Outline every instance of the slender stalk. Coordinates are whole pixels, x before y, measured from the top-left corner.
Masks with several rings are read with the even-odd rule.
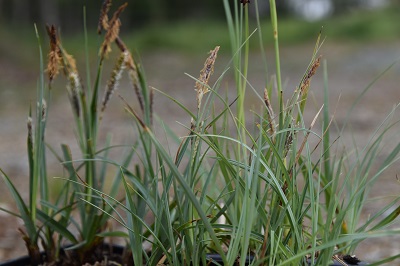
[[[323,150],[324,174],[327,183],[332,180],[331,167],[331,157],[330,159],[331,154],[330,149],[330,136],[328,128],[330,123],[329,112],[329,105],[328,82],[328,76],[327,63],[325,59],[323,62],[324,84],[324,100],[323,123]],[[326,197],[327,205],[329,206],[331,196],[327,189],[326,191]]]
[[[263,38],[262,34],[263,34],[261,26],[258,3],[259,0],[256,0],[255,3],[256,15],[257,27],[258,31],[259,45],[262,59],[264,64],[265,70],[265,77],[268,77],[268,65],[265,53],[264,43],[263,42]],[[271,93],[269,90],[268,93]]]
[[[240,65],[235,67],[239,67],[240,73],[238,73],[239,77],[239,83],[241,80],[241,84],[238,84],[238,96],[237,109],[238,107],[237,114],[239,124],[245,125],[245,113],[244,109],[245,103],[245,99],[247,80],[248,65],[249,57],[249,39],[248,41],[249,33],[249,24],[248,9],[248,5],[245,5],[242,11],[244,14],[244,24],[241,28],[241,31],[237,34],[244,37],[240,37],[240,43],[237,43],[238,47],[240,47],[242,40],[245,40],[243,59],[243,70]],[[241,133],[243,137],[245,134],[244,129]],[[243,23],[242,18],[241,20],[241,26]]]
[[[40,71],[38,87],[38,100],[36,108],[36,120],[37,124],[35,138],[34,158],[33,176],[30,177],[30,209],[31,219],[36,222],[36,211],[37,207],[36,204],[38,193],[41,172],[41,168],[43,165],[43,137],[44,129],[41,127],[43,126],[42,119],[44,118],[42,110],[44,109],[44,70],[43,55],[40,38],[35,24],[35,30],[38,43],[39,50],[40,66]]]
[[[279,104],[279,129],[283,129],[283,121],[284,115],[283,111],[284,107],[283,102],[283,91],[281,78],[280,59],[279,47],[278,28],[276,5],[275,0],[270,0],[270,9],[271,19],[273,30],[274,47],[275,53],[275,58],[276,76]]]
[[[83,9],[83,15],[84,31],[85,49],[86,67],[86,76],[87,88],[91,88],[91,73],[90,69],[91,69],[90,65],[89,54],[89,45],[87,27],[87,21],[86,10],[86,6],[84,6]]]

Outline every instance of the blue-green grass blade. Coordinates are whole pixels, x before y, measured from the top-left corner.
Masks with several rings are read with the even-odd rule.
[[[170,170],[174,177],[179,183],[182,187],[185,193],[185,194],[193,205],[205,226],[211,238],[214,243],[220,243],[208,220],[207,216],[204,212],[197,198],[188,184],[184,178],[179,171],[175,164],[171,159],[169,155],[165,150],[161,143],[158,142],[158,140],[148,128],[145,128],[144,131],[149,136],[153,143],[159,155],[166,163],[170,169]],[[222,248],[217,244],[217,252],[221,255],[222,259],[226,262],[225,254]]]
[[[33,238],[36,234],[35,220],[34,222],[32,219],[28,207],[24,202],[18,191],[13,184],[9,178],[1,168],[0,171],[8,189],[10,192],[16,204],[19,211],[21,217],[23,221],[28,234],[32,241],[33,240],[35,239]]]
[[[121,231],[112,231],[108,232],[103,232],[96,235],[102,238],[111,237],[126,238],[130,237],[128,235],[128,233]]]
[[[383,265],[391,262],[399,258],[400,258],[400,254],[399,254],[386,258],[383,259],[375,262],[373,263],[367,264],[370,266],[374,266]]]
[[[287,265],[292,265],[293,261],[303,257],[310,253],[323,250],[329,248],[334,247],[342,243],[354,241],[360,239],[367,239],[381,237],[387,237],[392,235],[396,235],[400,234],[400,229],[395,229],[393,230],[377,231],[373,231],[354,234],[343,235],[336,239],[331,240],[320,245],[312,248],[301,251],[291,257],[280,263],[276,266]]]
[[[398,216],[399,218],[400,212],[400,206],[399,206],[394,210],[382,220],[379,223],[372,227],[371,231],[379,230],[380,229],[385,227],[393,222]]]
[[[65,238],[72,242],[70,243],[77,244],[79,241],[75,238],[74,234],[67,229],[64,224],[57,221],[52,217],[48,215],[44,212],[38,209],[37,213],[38,215],[38,219],[43,223],[46,228],[50,228],[54,231],[57,232]],[[65,207],[69,209],[69,206]],[[53,216],[57,214],[56,212]],[[62,211],[61,209],[60,212]]]

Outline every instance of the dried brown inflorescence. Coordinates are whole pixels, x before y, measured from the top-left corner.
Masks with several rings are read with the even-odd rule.
[[[40,109],[41,107],[41,120],[43,123],[46,119],[47,111],[47,103],[45,99],[44,100],[43,98],[41,103],[38,102],[37,104]]]
[[[68,77],[68,81],[67,90],[69,91],[69,95],[72,106],[75,113],[78,118],[80,115],[80,107],[79,94],[83,92],[80,88],[81,88],[81,84],[79,76],[77,72],[71,72]]]
[[[129,76],[131,83],[136,95],[142,112],[144,111],[144,106],[142,94],[141,95],[139,84],[138,75],[136,69],[137,68],[133,69],[129,68],[128,70]]]
[[[65,66],[69,73],[75,72],[77,73],[76,61],[73,57],[73,56],[69,54],[63,49],[62,52],[63,52],[63,56],[64,60],[63,62]]]
[[[320,65],[320,62],[321,56],[320,56],[314,60],[312,65],[307,73],[308,74],[303,77],[300,87],[300,93],[303,95],[307,94],[310,84],[311,78],[315,75],[316,71]]]
[[[47,30],[50,40],[50,49],[48,66],[47,71],[49,75],[49,81],[51,82],[59,72],[60,67],[64,69],[64,74],[68,77],[68,82],[67,89],[69,93],[70,100],[72,104],[75,114],[79,117],[80,113],[79,94],[82,93],[80,80],[76,65],[75,59],[63,49],[60,42],[58,37],[54,26],[52,25],[51,27],[47,26]]]
[[[50,42],[50,51],[48,57],[49,58],[47,67],[46,71],[48,74],[50,83],[58,74],[60,69],[64,69],[65,74],[72,72],[77,72],[77,69],[75,59],[65,51],[62,47],[58,37],[56,29],[54,25],[50,26],[47,25],[46,28],[49,36]]]
[[[102,101],[101,112],[105,112],[104,111],[113,93],[116,89],[118,85],[118,83],[122,75],[122,73],[126,66],[126,62],[127,62],[130,55],[129,51],[126,50],[120,54],[120,56],[117,61],[113,70],[110,78],[108,82],[106,90]]]
[[[117,37],[115,41],[119,49],[123,52],[127,52],[127,59],[125,63],[126,67],[128,70],[128,74],[131,81],[131,83],[139,102],[141,110],[144,111],[144,107],[143,98],[139,88],[139,82],[137,70],[136,65],[133,59],[132,55],[125,44],[121,39],[121,38]]]
[[[32,115],[29,115],[27,120],[27,124],[28,136],[27,134],[28,149],[30,149],[32,150],[29,150],[29,153],[33,153],[32,148],[33,146],[33,120],[31,116]]]
[[[129,50],[125,44],[121,39],[120,37],[117,37],[115,41],[115,42],[122,53],[123,52],[127,52],[129,53],[128,56],[126,63],[126,67],[129,69],[136,71],[136,68],[132,55]]]
[[[110,51],[111,53],[111,43],[115,41],[118,37],[121,24],[119,17],[123,10],[127,7],[128,3],[125,3],[119,7],[117,11],[115,11],[108,25],[107,32],[105,36],[104,40],[101,46],[100,51],[101,58],[104,58]]]
[[[100,55],[102,60],[111,50],[111,43],[115,42],[121,52],[120,56],[117,61],[107,85],[103,98],[101,108],[103,113],[114,91],[116,90],[118,83],[125,68],[128,68],[129,73],[133,86],[138,97],[141,108],[143,111],[143,100],[140,92],[137,69],[131,53],[119,36],[119,30],[121,23],[119,19],[120,15],[127,6],[128,3],[121,5],[114,13],[111,19],[108,19],[108,15],[111,5],[112,0],[104,0],[100,14],[97,31],[101,33],[102,29],[107,31],[103,42],[100,49]],[[56,77],[62,67],[68,80],[67,88],[72,106],[76,115],[80,116],[81,109],[79,97],[85,96],[82,88],[82,84],[77,69],[75,59],[63,49],[54,26],[47,26],[47,31],[50,38],[50,49],[48,66],[47,70],[50,82]],[[153,92],[150,92],[150,96],[152,101]]]
[[[50,51],[48,55],[48,63],[46,71],[48,73],[49,81],[52,82],[55,77],[59,74],[59,71],[62,65],[62,58],[61,51],[59,47],[59,40],[58,38],[56,29],[54,25],[48,26],[50,25],[46,25],[46,29],[50,39]]]
[[[200,76],[195,86],[197,93],[197,99],[198,109],[200,109],[202,97],[207,93],[209,92],[208,85],[208,83],[209,79],[213,72],[214,68],[214,66],[220,46],[216,46],[215,49],[210,51],[210,55],[205,62],[204,66],[200,73]]]
[[[100,13],[97,30],[98,34],[101,34],[102,29],[107,30],[109,27],[108,13],[110,9],[112,2],[111,0],[104,0],[102,6]]]
[[[125,63],[127,70],[128,68],[128,73],[131,83],[136,95],[142,112],[144,111],[144,106],[143,99],[142,95],[140,91],[139,80],[138,75],[137,68],[131,53],[130,52],[127,48],[123,41],[118,37],[115,41],[117,45],[122,52],[127,52],[127,59]],[[150,96],[151,96],[150,102],[152,105],[153,90],[149,91],[151,92]]]
[[[52,82],[59,72],[60,68],[64,70],[64,73],[68,80],[67,89],[69,93],[69,97],[75,114],[79,117],[80,113],[80,103],[79,99],[80,95],[84,93],[81,87],[82,87],[76,65],[75,59],[63,49],[60,42],[54,25],[46,27],[50,40],[50,51],[48,56],[49,58],[47,69],[47,71],[49,78],[49,82]],[[46,107],[45,102],[42,105],[45,110]],[[42,118],[45,119],[45,115],[43,113]]]
[[[104,0],[100,14],[98,25],[98,33],[100,34],[102,29],[107,31],[102,45],[100,49],[100,55],[102,60],[111,50],[111,43],[115,42],[121,53],[120,57],[117,61],[107,85],[106,91],[103,97],[101,108],[101,112],[103,113],[113,93],[116,89],[124,69],[127,68],[128,73],[133,87],[138,99],[142,112],[144,109],[143,98],[140,89],[138,74],[136,66],[131,53],[119,36],[119,31],[121,24],[119,17],[122,12],[127,6],[128,2],[119,7],[110,20],[108,20],[107,14],[111,6],[111,0]],[[154,92],[150,91],[150,101],[152,101],[153,93]]]
[[[293,141],[297,133],[297,131],[292,129],[293,128],[292,124],[289,124],[288,129],[291,131],[288,131],[288,134],[285,141],[284,151],[283,158],[285,158],[292,147]],[[294,125],[295,129],[297,126],[298,125]]]
[[[264,102],[266,106],[267,110],[267,117],[269,125],[271,135],[275,133],[275,131],[274,114],[272,106],[269,98],[268,91],[265,87],[264,92]]]

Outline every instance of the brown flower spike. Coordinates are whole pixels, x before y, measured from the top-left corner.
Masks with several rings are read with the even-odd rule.
[[[215,49],[210,51],[210,55],[205,62],[204,66],[200,73],[200,76],[195,86],[197,93],[197,97],[198,109],[200,109],[201,102],[202,98],[205,94],[209,92],[209,89],[207,88],[208,84],[208,81],[213,72],[214,68],[214,66],[220,46],[216,46]]]
[[[68,90],[71,103],[76,116],[79,117],[80,115],[80,106],[79,95],[82,91],[80,90],[81,86],[81,84],[79,76],[77,72],[70,72],[69,76],[68,77],[68,81],[67,90]]]
[[[267,117],[270,129],[271,134],[275,134],[275,127],[274,116],[275,116],[273,111],[269,96],[268,93],[268,91],[265,87],[264,92],[264,102],[267,109]]]
[[[46,71],[48,73],[49,81],[52,82],[55,77],[59,74],[60,67],[62,64],[62,60],[61,51],[59,47],[59,38],[58,40],[56,29],[54,25],[50,26],[46,25],[46,29],[50,39],[50,51],[48,55],[48,63]]]
[[[101,34],[102,29],[107,30],[108,30],[109,26],[108,19],[108,13],[110,9],[112,2],[111,0],[104,0],[101,10],[98,23],[98,27],[97,30],[98,34]]]
[[[123,10],[127,7],[128,3],[126,3],[121,6],[118,9],[113,15],[113,16],[110,21],[109,24],[105,38],[101,46],[100,50],[100,54],[103,59],[111,50],[111,43],[115,41],[118,37],[121,24],[119,17]]]
[[[101,111],[103,113],[112,95],[118,86],[118,83],[121,78],[123,70],[125,69],[127,60],[128,60],[130,54],[129,51],[125,51],[120,54],[120,56],[117,61],[113,70],[110,78],[107,85],[107,88],[103,97]]]
[[[316,71],[320,65],[320,61],[321,57],[320,55],[317,59],[315,59],[311,67],[307,73],[308,74],[304,76],[300,87],[300,93],[304,95],[305,94],[306,94],[308,89],[310,85],[311,78],[315,75]]]

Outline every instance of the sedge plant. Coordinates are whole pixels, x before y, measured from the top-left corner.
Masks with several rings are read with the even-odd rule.
[[[392,148],[390,153],[373,175],[371,170],[381,149],[382,141],[390,128],[396,125],[392,113],[371,138],[369,144],[354,156],[335,147],[339,141],[329,139],[333,120],[329,112],[327,65],[318,53],[322,43],[320,34],[303,77],[289,98],[281,82],[278,25],[275,1],[271,0],[270,5],[274,40],[276,77],[275,84],[267,80],[265,88],[259,91],[247,80],[250,32],[248,18],[248,1],[224,2],[232,48],[232,65],[223,71],[214,84],[209,84],[218,53],[222,48],[218,46],[211,50],[198,79],[192,76],[195,85],[197,105],[195,111],[157,89],[151,88],[169,98],[187,113],[192,122],[186,126],[188,133],[179,143],[179,147],[174,154],[161,141],[154,129],[129,103],[125,102],[127,111],[132,115],[139,141],[135,155],[140,163],[136,164],[135,173],[121,166],[126,194],[126,203],[109,198],[108,204],[118,204],[129,216],[125,220],[121,215],[112,217],[127,229],[134,260],[136,265],[206,265],[212,261],[221,265],[309,265],[328,265],[333,261],[345,263],[346,255],[350,256],[359,242],[367,238],[388,236],[400,233],[399,229],[385,229],[394,223],[399,214],[397,206],[388,216],[383,216],[384,212],[399,204],[400,197],[394,196],[391,202],[366,222],[359,219],[371,186],[382,173],[399,159],[399,144]],[[310,124],[304,117],[311,81],[319,68],[323,69],[326,96]],[[246,87],[253,89],[259,95],[261,111],[253,115],[252,122],[246,121],[245,103]],[[221,82],[229,71],[233,71],[237,94],[237,98],[231,102],[219,93]],[[159,121],[172,142],[179,139],[168,126]],[[206,254],[211,252],[220,254],[220,263]],[[395,260],[395,255],[376,264]],[[141,84],[142,91],[149,89],[143,80]],[[223,109],[216,110],[216,102],[222,103]],[[309,140],[316,139],[318,144]],[[145,219],[150,216],[151,222]]]
[[[75,86],[80,80],[74,70],[74,63],[61,45],[53,27],[48,29],[54,47],[52,56],[61,57],[54,62],[61,62],[68,77],[69,95],[75,116],[78,140],[83,156],[82,160],[74,160],[67,146],[62,146],[62,156],[58,156],[68,173],[66,190],[55,204],[51,204],[46,193],[44,145],[44,126],[37,124],[34,142],[28,136],[28,147],[38,146],[29,158],[33,165],[40,161],[41,166],[32,167],[31,199],[29,204],[25,204],[5,173],[4,178],[17,203],[21,218],[25,221],[26,238],[36,251],[38,238],[50,239],[56,231],[60,238],[69,240],[75,247],[87,250],[105,236],[121,236],[128,240],[134,265],[216,265],[328,265],[333,261],[345,263],[346,255],[351,255],[362,240],[374,237],[384,237],[400,233],[400,229],[388,229],[398,218],[400,197],[396,195],[388,205],[365,221],[360,218],[371,187],[385,171],[400,158],[400,144],[394,145],[376,168],[377,158],[381,155],[384,138],[397,123],[394,119],[395,108],[376,131],[366,146],[353,152],[338,148],[339,141],[331,139],[331,129],[335,123],[329,111],[327,64],[318,53],[322,43],[320,32],[304,74],[293,92],[289,92],[283,87],[280,69],[278,19],[274,0],[270,0],[271,22],[274,43],[276,78],[266,80],[264,88],[254,88],[247,76],[249,65],[249,41],[258,35],[261,49],[264,47],[259,19],[255,31],[250,28],[248,10],[250,3],[257,7],[257,1],[233,1],[223,0],[231,43],[232,60],[212,84],[214,70],[219,52],[229,48],[216,46],[210,52],[198,77],[187,75],[193,79],[195,106],[187,106],[158,89],[148,86],[142,64],[133,58],[118,34],[119,16],[125,6],[120,7],[109,21],[107,15],[111,1],[105,0],[98,30],[106,29],[105,40],[100,47],[98,70],[93,89],[87,91]],[[135,140],[123,163],[118,164],[118,172],[110,193],[102,186],[106,173],[98,170],[115,163],[101,155],[113,147],[97,150],[98,130],[102,114],[122,72],[128,72],[139,103],[140,110],[120,96],[121,100],[132,120]],[[187,114],[190,124],[180,124],[189,132],[184,136],[177,136],[172,128],[153,114],[153,93],[158,93],[168,98]],[[323,69],[325,97],[311,122],[305,117],[312,78]],[[105,57],[113,42],[121,52],[102,100],[99,100],[99,82]],[[251,115],[245,109],[246,91],[252,89],[259,97],[258,111]],[[221,82],[231,73],[235,80],[228,88],[236,87],[237,97],[231,100],[221,93]],[[45,81],[42,77],[36,111],[38,122],[43,122]],[[82,220],[79,239],[68,230],[68,225],[77,223],[71,215],[76,209]],[[109,218],[121,225],[125,230],[109,232],[101,230]],[[119,199],[117,192],[120,183],[125,195]],[[165,144],[164,137],[168,139],[167,143],[176,143],[178,148],[174,149]],[[374,264],[393,261],[394,256]],[[41,198],[40,206],[35,205],[37,195]],[[219,260],[208,253],[218,253]]]
[[[118,35],[120,24],[119,15],[126,8],[127,3],[118,8],[110,19],[107,14],[110,8],[109,1],[104,3],[98,26],[99,35],[105,30],[104,40],[99,44],[98,63],[93,85],[90,78],[91,73],[88,56],[86,60],[87,66],[87,82],[83,85],[75,60],[62,45],[60,38],[54,25],[46,27],[50,42],[47,67],[45,68],[43,59],[41,41],[36,29],[40,55],[40,75],[37,92],[37,101],[29,111],[27,141],[29,168],[29,201],[26,203],[8,175],[2,171],[2,176],[16,203],[19,214],[3,209],[2,210],[21,218],[25,227],[19,229],[26,244],[32,265],[39,265],[45,261],[59,261],[61,248],[73,250],[76,255],[74,263],[85,263],[96,248],[102,245],[106,236],[113,235],[109,232],[109,217],[104,215],[104,211],[111,212],[113,207],[105,204],[103,199],[93,194],[93,189],[105,190],[105,184],[111,184],[107,191],[111,196],[116,196],[119,189],[122,175],[118,170],[110,183],[106,179],[112,161],[109,155],[111,149],[115,148],[111,143],[111,134],[103,143],[99,143],[99,130],[103,115],[112,94],[117,88],[122,71],[126,68],[133,71],[134,66],[131,55]],[[54,90],[61,89],[53,85],[53,81],[62,71],[66,80],[66,89],[75,123],[76,140],[82,157],[73,157],[69,144],[61,144],[59,149],[46,144],[46,125],[51,112],[51,95]],[[47,158],[50,151],[63,167],[64,175],[57,175],[69,181],[64,181],[63,187],[55,198],[50,197],[50,177],[47,172]],[[111,50],[110,45],[113,41],[117,43],[120,53],[105,87],[101,82],[103,66]],[[119,164],[127,167],[131,161],[132,151],[126,149]],[[90,208],[85,202],[98,206],[102,209]],[[86,47],[88,47],[86,30],[85,32]],[[41,251],[40,246],[44,248],[45,256]],[[103,99],[100,98],[104,87]]]

